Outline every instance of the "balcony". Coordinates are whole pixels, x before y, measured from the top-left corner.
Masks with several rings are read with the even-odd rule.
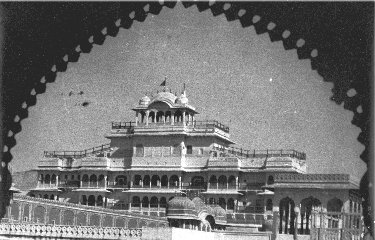
[[[67,158],[81,158],[86,156],[89,154],[93,154],[100,153],[107,150],[110,150],[110,144],[103,144],[103,145],[79,151],[44,151],[44,157],[51,158],[60,158],[58,157]],[[66,166],[64,167],[68,167],[70,166]]]
[[[227,148],[217,147],[213,147],[213,151],[214,150],[218,151],[221,156],[236,156],[246,158],[259,158],[280,157],[288,157],[295,158],[301,160],[306,160],[306,154],[302,152],[300,152],[293,150],[268,150],[270,149],[264,150],[248,150],[240,148],[234,147]]]
[[[135,122],[112,122],[112,130],[124,130],[125,133],[132,134],[136,128],[152,129],[153,128],[161,129],[166,128],[180,130],[184,126],[182,122],[174,122],[173,125],[169,122],[151,122],[147,125],[144,123],[138,123],[137,126]],[[185,127],[188,131],[193,129],[196,131],[202,130],[205,131],[209,130],[213,132],[216,128],[226,133],[229,133],[229,127],[215,120],[207,120],[203,121],[198,121],[186,122]]]
[[[80,186],[80,181],[76,180],[77,181],[73,180],[70,180],[66,181],[60,181],[58,187],[61,188],[65,188],[70,189],[79,188]]]
[[[227,214],[227,223],[230,224],[245,224],[262,225],[265,221],[265,220],[269,218],[268,216],[264,214],[248,213],[235,213],[231,214]]]

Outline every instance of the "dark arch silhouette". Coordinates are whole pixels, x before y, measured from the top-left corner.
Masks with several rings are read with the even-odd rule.
[[[3,98],[2,142],[9,150],[3,152],[3,161],[8,164],[12,158],[10,149],[16,145],[14,135],[21,131],[21,120],[28,117],[28,107],[36,105],[36,95],[46,92],[45,83],[55,81],[57,71],[65,71],[69,62],[77,62],[81,53],[90,52],[93,44],[102,44],[107,36],[116,36],[120,27],[129,29],[134,21],[144,21],[148,13],[159,14],[163,7],[173,8],[175,3],[166,1],[162,7],[158,2],[150,3],[147,13],[144,7],[147,3],[42,3],[1,3],[0,10],[4,13],[5,43],[7,47],[4,51]],[[272,41],[282,40],[286,49],[293,49],[298,38],[302,36],[307,43],[297,51],[300,59],[310,58],[312,66],[326,80],[334,83],[332,100],[339,104],[344,102],[344,108],[354,112],[353,124],[362,129],[357,140],[366,146],[361,156],[362,160],[369,164],[371,146],[370,142],[371,110],[370,85],[372,77],[369,73],[372,67],[371,54],[372,56],[371,44],[373,37],[373,2],[355,3],[341,3],[331,2],[323,3],[231,3],[228,8],[224,8],[224,3],[218,2],[211,5],[204,3],[183,2],[185,7],[197,6],[199,11],[211,10],[214,16],[224,13],[228,21],[239,19],[243,27],[254,25],[258,34],[268,32]],[[6,167],[0,169],[3,180],[1,190],[7,193],[11,185],[10,171]],[[365,205],[368,205],[368,181],[363,181],[360,188],[364,191]],[[1,209],[0,218],[4,213],[5,207],[9,202],[10,194],[4,194],[2,200],[6,202]],[[350,88],[354,88],[358,94],[352,99],[345,94]],[[288,29],[294,34],[286,39],[282,38],[283,29]],[[310,57],[311,50],[315,47],[320,51],[318,57]],[[276,27],[270,30],[266,28],[270,20],[276,23]],[[368,213],[364,212],[366,225],[372,226]],[[262,16],[258,23],[251,22],[254,15]],[[363,108],[362,114],[355,111],[359,105]],[[134,20],[129,17],[130,11],[135,11]],[[247,10],[242,16],[238,14],[240,10]],[[104,27],[108,29],[104,35],[101,31]],[[87,40],[93,34],[93,43]],[[80,51],[75,51],[76,45],[80,45]],[[31,89],[35,89],[35,94],[30,95]],[[120,17],[120,25],[115,24]],[[55,63],[55,70],[50,70]],[[43,76],[46,81],[39,81]],[[22,19],[17,16],[27,16]],[[67,60],[62,59],[67,54]],[[306,22],[305,18],[312,19]]]

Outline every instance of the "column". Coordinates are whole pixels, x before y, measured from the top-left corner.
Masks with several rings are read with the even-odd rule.
[[[279,215],[279,207],[277,206],[273,206],[273,226],[272,235],[271,239],[274,240],[276,240],[278,236],[279,232],[279,221],[280,223]]]
[[[227,179],[226,186],[227,191],[229,187],[228,181]]]
[[[174,113],[175,112],[171,111],[171,125],[174,125]]]
[[[162,117],[162,121],[164,125],[166,121],[165,112]]]
[[[129,175],[130,179],[130,186],[132,189],[133,185],[133,178],[132,174]]]
[[[137,111],[136,110],[135,124],[136,127],[138,124],[138,116],[139,112]]]
[[[294,240],[297,240],[298,238],[298,227],[300,212],[300,207],[298,206],[297,205],[294,209],[295,215],[294,230]]]
[[[182,178],[183,177],[179,176],[179,189],[183,188],[182,187]]]
[[[186,124],[186,121],[185,110],[183,110],[182,113],[182,118],[183,126],[187,125]]]
[[[97,176],[96,181],[96,187],[97,189],[99,185],[98,182],[99,184],[98,178]]]
[[[106,174],[104,177],[104,187],[106,190],[107,186],[107,181],[108,177]]]
[[[209,190],[210,188],[210,182],[208,180],[207,187]]]
[[[49,181],[49,188],[51,188],[52,184],[52,174]]]
[[[59,175],[56,175],[56,187],[60,186],[59,185]]]
[[[132,205],[131,200],[129,203],[129,209],[128,209],[131,213]]]
[[[80,179],[80,188],[82,188],[82,176]]]
[[[149,122],[149,110],[146,111],[146,117],[145,115],[146,119],[146,126],[148,126]]]
[[[239,180],[237,175],[236,178],[236,191],[238,191],[238,180]]]

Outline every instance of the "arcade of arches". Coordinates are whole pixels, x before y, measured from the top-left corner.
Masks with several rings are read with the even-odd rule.
[[[346,198],[346,202],[332,195],[330,198],[319,199],[317,197],[311,196],[302,199],[292,198],[288,196],[276,201],[279,203],[273,207],[274,214],[277,213],[278,219],[278,223],[276,227],[274,224],[274,230],[280,234],[300,234],[309,235],[312,228],[316,227],[333,228],[342,228],[345,224],[355,228],[360,229],[361,223],[361,200],[357,198]],[[345,214],[349,215],[349,221],[342,219]],[[320,217],[324,215],[324,222]]]

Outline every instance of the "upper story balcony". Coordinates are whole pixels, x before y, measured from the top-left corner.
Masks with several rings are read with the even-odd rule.
[[[108,143],[109,144],[105,144],[91,148],[79,151],[44,151],[44,157],[49,158],[81,158],[86,156],[90,154],[95,154],[102,153],[105,151],[110,150],[110,144]]]
[[[196,134],[203,133],[216,133],[225,137],[229,139],[229,127],[215,120],[210,120],[200,121],[192,120],[194,121],[178,122],[137,122],[112,122],[112,128],[111,126],[112,133],[123,134],[151,133],[154,132],[156,133],[181,132]]]
[[[221,147],[215,147],[214,145],[213,150],[219,151],[219,156],[217,154],[213,157],[227,156],[235,156],[243,158],[260,158],[281,157],[286,157],[295,158],[301,160],[306,160],[306,154],[302,152],[299,152],[295,150],[282,150],[284,149],[276,150],[268,150],[270,149],[262,150],[248,150],[240,148],[234,147],[225,148]]]

